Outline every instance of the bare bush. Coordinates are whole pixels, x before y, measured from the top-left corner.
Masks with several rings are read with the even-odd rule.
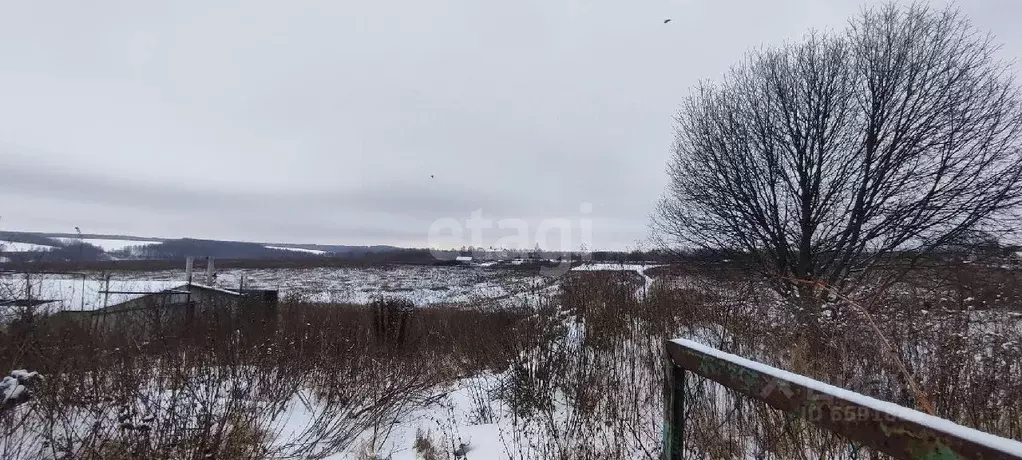
[[[515,306],[436,306],[404,310],[403,304],[347,305],[281,304],[274,320],[250,311],[232,315],[216,308],[200,310],[189,323],[132,317],[114,328],[100,327],[73,315],[38,315],[29,330],[0,326],[0,339],[13,346],[0,349],[0,360],[47,375],[36,385],[36,397],[0,418],[0,453],[11,458],[318,458],[359,447],[364,458],[387,458],[397,429],[424,428],[417,441],[400,447],[452,459],[461,448],[472,459],[476,439],[460,430],[467,424],[496,424],[507,457],[583,459],[659,458],[662,438],[663,341],[682,337],[909,407],[919,403],[886,358],[871,326],[857,308],[844,308],[825,330],[800,329],[799,317],[762,280],[726,270],[718,273],[666,272],[658,277],[645,297],[635,295],[639,281],[634,274],[591,272],[563,278],[563,289]],[[939,416],[1003,436],[1021,436],[1017,413],[1004,409],[1022,406],[1022,356],[1014,272],[959,264],[937,267],[904,279],[862,309],[872,317]],[[694,458],[731,458],[745,451],[766,458],[862,458],[872,454],[812,425],[721,389],[718,385],[691,378],[685,449]],[[455,415],[454,390],[465,406]],[[429,421],[416,419],[422,409],[430,415]]]
[[[509,372],[505,373],[499,401],[508,411],[497,416],[508,457],[514,458],[602,459],[607,458],[660,458],[662,437],[663,340],[686,336],[723,350],[908,407],[918,407],[918,400],[905,383],[905,375],[888,361],[886,352],[870,322],[850,305],[827,329],[810,330],[800,327],[799,316],[761,281],[736,272],[708,275],[660,276],[644,301],[635,300],[632,281],[627,275],[587,274],[566,280],[555,305],[518,324],[503,346],[515,350]],[[935,405],[937,415],[1002,436],[1019,437],[1017,415],[1010,408],[1020,404],[1018,343],[1022,343],[1021,318],[1005,322],[1013,304],[1007,275],[965,278],[952,266],[903,280],[867,310],[925,395]],[[686,458],[886,458],[792,415],[785,414],[693,375],[688,381]],[[981,306],[977,292],[1005,292],[998,308],[979,314],[960,307],[964,299]]]
[[[344,450],[360,442],[381,442],[397,417],[422,403],[439,384],[486,367],[501,367],[497,357],[482,356],[468,345],[484,342],[482,334],[493,334],[518,318],[514,313],[483,315],[479,312],[450,309],[422,309],[411,313],[398,304],[392,306],[404,314],[396,330],[389,321],[380,322],[379,309],[359,306],[284,304],[275,320],[249,313],[229,314],[224,308],[210,307],[187,322],[151,322],[146,315],[124,316],[113,329],[79,316],[57,315],[39,317],[28,327],[15,321],[0,327],[0,338],[16,346],[0,350],[0,361],[33,366],[53,377],[40,386],[37,399],[16,408],[0,420],[4,435],[0,447],[6,458],[166,458],[319,458]],[[461,325],[473,323],[479,328],[466,330]]]

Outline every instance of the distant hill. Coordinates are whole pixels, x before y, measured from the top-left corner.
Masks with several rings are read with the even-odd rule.
[[[33,233],[9,232],[0,231],[0,244],[7,243],[21,243],[38,245],[43,246],[57,247],[65,245],[59,239],[42,234]]]
[[[144,237],[125,235],[118,235],[96,234],[84,233],[80,235],[76,233],[42,232],[0,232],[0,240],[5,240],[8,236],[21,237],[25,237],[40,236],[52,239],[78,239],[80,237],[84,239],[96,239],[137,241],[141,244],[168,241],[168,238],[150,237]]]
[[[237,268],[295,268],[386,265],[393,264],[434,265],[467,265],[454,258],[461,256],[481,266],[530,269],[543,264],[565,259],[578,260],[582,258],[596,262],[672,262],[676,256],[663,251],[633,251],[629,252],[599,251],[583,254],[500,248],[465,248],[440,251],[421,248],[403,248],[386,245],[364,246],[232,241],[186,238],[176,239],[122,235],[0,231],[0,265],[5,270],[161,270],[181,267],[187,257],[217,259],[217,266]],[[707,256],[715,260],[720,257]]]
[[[194,239],[190,238],[174,239],[125,235],[87,234],[48,232],[23,232],[1,231],[0,238],[0,261],[35,262],[133,260],[177,260],[189,257],[208,257],[239,260],[296,260],[337,257],[349,258],[400,250],[396,247],[383,245],[363,246],[252,242]],[[33,248],[29,252],[22,248]]]
[[[192,239],[179,239],[127,249],[122,254],[135,259],[148,260],[176,260],[188,257],[209,257],[221,259],[294,259],[317,258],[323,255],[309,252],[270,248],[258,243],[234,242]],[[117,251],[114,255],[120,255]]]

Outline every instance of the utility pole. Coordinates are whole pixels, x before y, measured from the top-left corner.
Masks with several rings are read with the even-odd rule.
[[[80,272],[83,267],[84,260],[83,259],[83,245],[84,243],[82,234],[79,227],[75,225],[75,230],[78,236],[79,248],[78,268]],[[85,307],[85,279],[86,277],[83,272],[82,277],[82,302],[80,306],[80,310],[84,311]]]
[[[191,294],[192,292],[192,282],[194,257],[190,256],[186,256],[186,277],[187,281],[186,292],[187,290],[185,308],[186,313],[185,316],[185,323],[188,328],[193,324],[195,313],[195,308],[192,302]]]
[[[78,258],[79,266],[79,270],[83,262],[83,237],[79,227],[76,225],[75,230],[78,236],[79,248],[79,260]]]
[[[110,285],[110,280],[111,276],[108,272],[105,276],[104,298],[103,307],[104,312],[108,306]],[[83,304],[84,306],[84,301]]]
[[[205,278],[205,284],[208,286],[213,286],[214,282],[214,273],[215,275],[214,266],[214,259],[211,257],[207,257],[207,264]]]

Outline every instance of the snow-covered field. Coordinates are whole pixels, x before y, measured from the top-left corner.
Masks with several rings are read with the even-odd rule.
[[[18,275],[6,275],[0,275],[0,300],[29,299],[49,302],[42,308],[47,312],[66,311],[90,311],[140,298],[146,295],[165,291],[181,287],[184,283],[173,281],[123,280],[104,280],[95,278],[42,276],[26,277]]]
[[[54,246],[41,245],[37,244],[16,242],[4,242],[0,241],[0,250],[7,252],[21,252],[44,251],[53,250]]]
[[[289,251],[300,252],[318,255],[322,255],[326,254],[326,251],[300,248],[289,247],[275,246],[263,246],[269,249],[282,250]]]
[[[664,265],[644,264],[620,263],[588,263],[572,268],[572,271],[635,271],[641,274],[648,269],[662,266]]]
[[[420,306],[488,301],[519,304],[541,294],[554,294],[559,286],[559,278],[479,266],[444,267],[434,266],[399,266],[395,267],[282,269],[218,269],[214,281],[208,283],[200,267],[193,274],[193,282],[231,290],[246,288],[277,289],[282,299],[321,303],[367,303],[378,298],[404,298]],[[110,272],[110,289],[106,288],[105,274],[97,272],[84,278],[77,276],[35,275],[31,277],[33,290],[30,298],[53,300],[71,310],[93,309],[106,304],[115,304],[126,299],[110,299],[96,293],[104,290],[154,292],[184,284],[186,279],[183,269],[147,272]],[[645,284],[635,294],[640,297],[649,290],[654,280],[644,272],[653,265],[621,264],[589,264],[574,268],[573,271],[620,271],[635,272],[644,278]],[[7,274],[0,281],[9,297],[24,292],[25,277],[17,274]]]
[[[74,246],[80,242],[101,248],[106,252],[113,252],[122,250],[129,247],[159,244],[160,241],[107,239],[85,238],[81,239],[73,238],[63,238],[59,240],[66,246]]]
[[[638,329],[607,343],[582,340],[602,337],[577,314],[562,310],[552,314],[539,309],[529,317],[543,318],[559,326],[545,329],[543,354],[529,348],[515,349],[511,367],[474,367],[416,395],[415,401],[392,410],[372,429],[358,432],[357,441],[328,459],[384,459],[395,460],[425,458],[414,447],[426,439],[440,451],[440,458],[452,458],[460,450],[466,459],[530,458],[554,458],[553,451],[589,446],[605,458],[654,458],[660,442],[662,368],[659,361],[662,341],[653,329]],[[368,302],[378,295],[407,298],[420,305],[447,304],[488,299],[515,299],[523,293],[551,296],[559,291],[559,280],[509,270],[470,266],[448,267],[402,266],[385,268],[218,269],[215,284],[222,288],[256,287],[280,289],[282,296],[320,302]],[[281,442],[295,439],[290,433],[315,425],[315,416],[330,411],[306,393],[272,415]],[[632,264],[589,264],[574,268],[574,272],[615,271],[633,272],[646,281],[637,297],[643,296],[654,282],[647,272],[656,265]],[[550,393],[550,409],[521,416],[510,405],[537,388]],[[123,282],[175,282],[183,278],[183,269],[152,272],[127,272],[110,274]],[[700,325],[671,337],[686,337],[707,345],[720,346],[726,336],[722,329]],[[762,321],[772,321],[761,300],[751,300],[743,296],[738,316],[754,316]],[[702,408],[728,414],[729,402],[721,388],[713,387]],[[975,321],[983,320],[983,334],[991,334],[990,325],[1005,325],[1005,316],[991,312],[971,312]],[[989,342],[995,345],[983,353],[992,357],[1016,343]],[[759,345],[741,351],[743,357],[779,365],[756,355]],[[600,412],[590,413],[585,399],[573,399],[580,395],[600,402]],[[571,392],[583,386],[599,389],[591,394]],[[202,270],[197,266],[195,281],[204,282]],[[414,366],[431,366],[430,360],[416,360]],[[485,340],[507,345],[518,341],[500,342],[488,335]],[[937,313],[923,311],[924,322]],[[1016,325],[1022,325],[1022,318],[1012,314]],[[1012,364],[1001,360],[996,365],[1006,368]]]
[[[256,288],[278,289],[282,298],[294,298],[312,302],[334,302],[367,303],[379,296],[408,299],[419,305],[448,304],[507,297],[540,289],[556,288],[557,279],[477,266],[457,267],[409,266],[393,267],[347,268],[270,269],[218,269],[214,285],[225,289]],[[635,271],[645,278],[647,290],[653,280],[643,272],[655,265],[621,264],[592,264],[577,267],[572,270],[612,270]],[[138,279],[166,281],[183,279],[183,272],[176,270],[115,275]],[[196,271],[196,282],[202,282],[202,272]]]
[[[101,239],[84,239],[83,241],[88,244],[99,247],[108,252],[119,251],[128,247],[158,244],[158,241],[121,240]]]
[[[397,267],[283,269],[219,269],[213,282],[207,282],[201,267],[193,273],[193,282],[231,290],[246,288],[277,289],[282,299],[321,303],[355,303],[364,304],[381,297],[407,299],[419,306],[487,302],[519,305],[534,300],[536,296],[555,294],[559,287],[559,278],[479,266],[446,267],[424,266],[401,266]],[[108,289],[103,273],[95,273],[84,278],[80,276],[32,275],[32,298],[57,301],[52,306],[59,309],[89,310],[127,300],[98,294],[102,291],[124,291],[157,292],[184,284],[186,280],[183,269],[147,272],[112,272]],[[654,280],[645,273],[646,265],[593,264],[576,267],[577,271],[614,270],[636,272],[645,279],[645,284],[635,295],[642,297]],[[9,274],[0,279],[0,286],[7,295],[2,297],[18,297],[24,293],[25,276],[16,274]]]
[[[644,282],[644,286],[636,291],[636,297],[642,297],[652,290],[654,279],[645,272],[649,269],[659,267],[664,265],[637,264],[621,263],[588,263],[572,268],[572,271],[624,271],[635,272],[643,278]]]
[[[502,270],[490,270],[473,267],[402,266],[390,268],[321,268],[299,269],[218,269],[214,285],[225,289],[250,288],[278,289],[282,299],[298,299],[311,302],[338,303],[367,303],[377,297],[402,298],[410,300],[418,305],[446,304],[506,297],[540,286],[549,285],[548,281],[539,276],[522,275]],[[127,278],[160,281],[182,280],[185,274],[180,269],[154,272],[129,272],[114,274],[115,278]],[[204,282],[203,273],[198,269],[193,277],[196,282]]]
[[[489,459],[510,458],[507,452],[513,449],[510,438],[513,430],[502,405],[481,396],[496,391],[499,386],[501,377],[487,374],[460,380],[446,387],[437,389],[437,397],[432,404],[415,408],[396,418],[393,423],[376,442],[364,439],[349,450],[330,456],[329,460],[360,460],[372,456],[394,460],[414,460],[421,459],[414,446],[418,437],[429,440],[439,451],[447,453],[440,458],[446,458],[456,450],[462,449],[470,459]],[[501,413],[490,413],[492,419],[481,419],[480,410],[490,411],[497,410]],[[370,433],[366,433],[362,438],[368,438]]]

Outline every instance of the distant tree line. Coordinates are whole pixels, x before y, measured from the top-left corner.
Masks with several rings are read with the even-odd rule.
[[[40,238],[33,241],[18,241],[11,243],[0,242],[0,256],[4,257],[10,263],[68,262],[77,261],[98,261],[109,259],[102,248],[83,242],[77,242],[69,243],[58,241],[43,243]],[[20,244],[34,244],[51,246],[45,250],[21,251],[14,251],[12,247]]]

